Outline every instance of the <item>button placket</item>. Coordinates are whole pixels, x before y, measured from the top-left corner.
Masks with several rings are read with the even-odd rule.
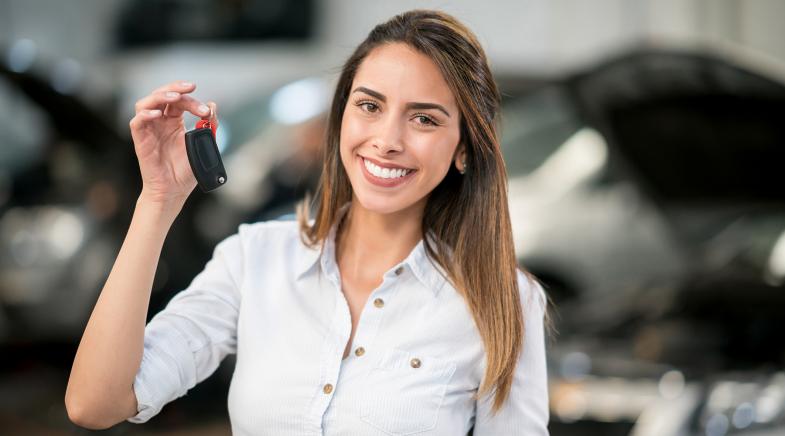
[[[351,317],[347,302],[338,285],[334,286],[336,302],[328,340],[324,342],[321,358],[320,391],[313,404],[313,415],[323,417],[335,395],[341,372],[342,356],[346,341],[350,335],[351,327]]]
[[[366,331],[371,330],[375,330],[375,328],[378,324],[378,316],[374,314],[365,312],[371,312],[366,305],[362,313],[356,329],[354,337],[351,344],[354,348],[353,353],[356,357],[361,357],[367,352],[364,346],[355,344],[368,344],[367,339],[373,337],[373,333],[366,335]]]
[[[366,347],[374,343],[382,317],[385,314],[381,311],[385,306],[385,298],[372,296],[382,294],[380,295],[388,296],[397,291],[397,287],[394,281],[383,280],[379,288],[373,291],[370,298],[373,297],[373,307],[370,307],[370,302],[366,302],[353,340],[354,352],[355,356],[359,357],[368,353]],[[356,347],[355,344],[364,344]]]

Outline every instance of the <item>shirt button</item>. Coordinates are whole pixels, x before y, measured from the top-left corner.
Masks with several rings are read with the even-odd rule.
[[[420,359],[416,358],[412,358],[414,359],[411,359],[410,363],[413,368],[418,368],[421,366],[421,362]]]
[[[384,300],[380,298],[376,298],[374,301],[374,305],[378,308],[380,308],[384,306]]]
[[[402,274],[404,269],[403,266],[399,266],[399,267],[395,269],[394,273],[396,274],[394,275],[400,275]]]
[[[355,351],[356,356],[362,356],[365,352],[364,348],[362,347],[358,347]]]
[[[323,392],[326,394],[330,394],[333,390],[333,388],[332,384],[328,384],[325,384],[323,388]]]

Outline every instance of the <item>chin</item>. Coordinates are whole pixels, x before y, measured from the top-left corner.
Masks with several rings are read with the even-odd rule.
[[[406,207],[399,201],[394,200],[387,196],[376,194],[366,194],[360,193],[355,196],[356,201],[358,201],[363,208],[369,211],[380,214],[388,214],[398,212]]]
[[[405,210],[413,205],[417,201],[406,198],[390,198],[392,196],[375,193],[355,192],[354,199],[366,210],[379,214],[391,214]]]

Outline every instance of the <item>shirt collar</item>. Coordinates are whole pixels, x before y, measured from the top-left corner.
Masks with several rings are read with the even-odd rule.
[[[446,283],[446,274],[442,268],[428,257],[425,246],[424,238],[420,240],[407,257],[401,262],[395,265],[385,273],[385,277],[395,277],[394,271],[401,266],[409,269],[418,280],[436,296]],[[329,278],[338,283],[338,269],[335,257],[335,238],[338,224],[348,210],[351,202],[345,204],[339,209],[338,218],[330,230],[323,247],[310,248],[303,245],[304,251],[299,259],[297,273],[298,279],[319,265]],[[427,236],[432,242],[435,237],[432,231],[429,231]]]

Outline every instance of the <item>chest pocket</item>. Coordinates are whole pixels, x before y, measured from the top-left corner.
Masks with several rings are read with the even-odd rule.
[[[431,356],[417,354],[399,349],[388,349],[379,361],[366,375],[365,394],[360,407],[361,420],[393,436],[405,436],[430,430],[436,427],[439,411],[442,405],[447,387],[456,369],[456,363]]]

